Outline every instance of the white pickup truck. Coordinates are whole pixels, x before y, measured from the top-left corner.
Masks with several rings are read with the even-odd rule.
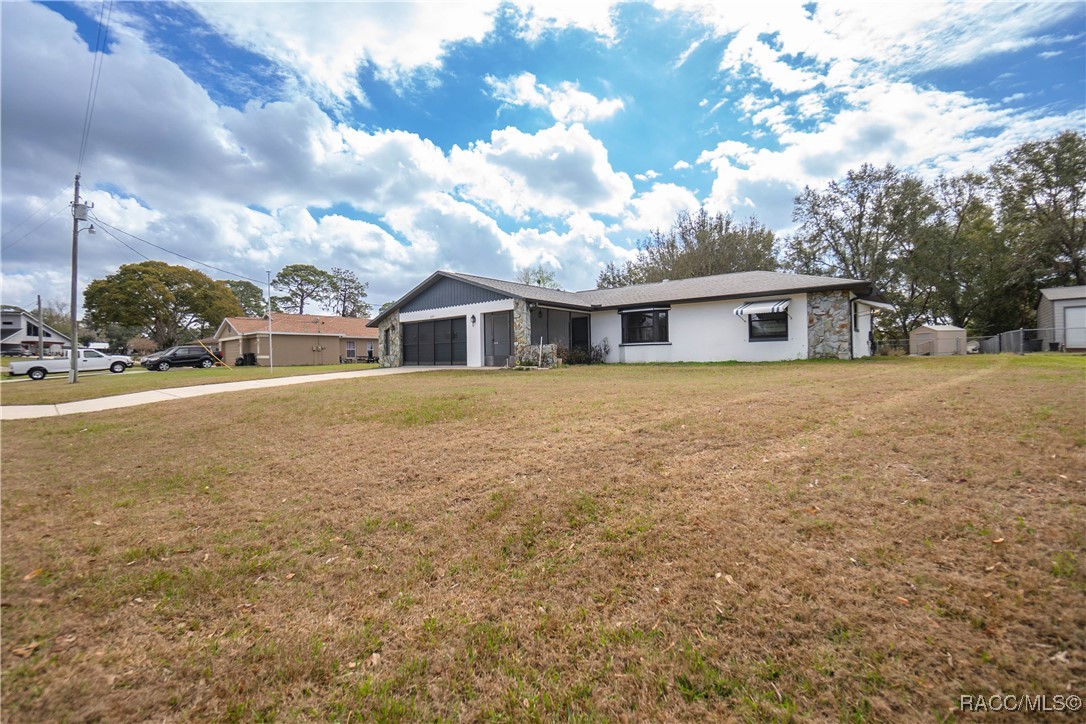
[[[42,380],[50,373],[67,373],[71,368],[71,363],[68,356],[70,351],[65,349],[63,358],[37,359],[18,361],[9,362],[9,375],[14,376],[27,375],[33,380]],[[125,355],[107,355],[92,349],[78,349],[78,371],[101,371],[108,370],[114,373],[121,373],[133,364],[131,358]]]

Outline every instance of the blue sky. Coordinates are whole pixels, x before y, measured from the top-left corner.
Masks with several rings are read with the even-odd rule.
[[[1085,126],[1086,8],[1082,3],[768,2],[741,8],[728,3],[664,0],[650,3],[558,2],[516,3],[114,3],[84,164],[78,158],[102,3],[3,2],[0,20],[0,165],[3,303],[31,306],[37,293],[47,301],[68,299],[71,223],[66,211],[76,170],[99,221],[124,231],[81,236],[80,285],[145,257],[194,266],[217,278],[263,279],[289,263],[347,267],[369,282],[373,304],[395,299],[437,268],[511,279],[524,266],[545,264],[566,289],[591,288],[604,263],[629,259],[638,241],[685,210],[729,211],[742,220],[754,216],[783,236],[791,230],[792,198],[806,186],[820,187],[866,162],[896,165],[926,178],[981,169],[1021,142]],[[141,239],[213,266],[203,267],[145,243]]]

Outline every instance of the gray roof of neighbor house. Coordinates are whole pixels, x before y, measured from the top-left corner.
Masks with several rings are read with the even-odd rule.
[[[1086,298],[1086,285],[1074,286],[1042,289],[1041,293],[1043,297],[1053,301],[1071,299],[1079,299]]]
[[[665,304],[763,296],[826,290],[850,290],[862,295],[879,296],[868,281],[765,271],[753,271],[665,281],[614,288],[568,292],[456,272],[438,271],[429,277],[368,324],[375,327],[393,311],[401,307],[442,277],[454,279],[494,291],[505,296],[588,311],[654,304]]]

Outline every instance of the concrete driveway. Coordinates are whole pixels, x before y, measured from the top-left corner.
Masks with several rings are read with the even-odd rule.
[[[0,420],[30,419],[102,411],[149,404],[157,402],[248,390],[304,384],[325,381],[454,369],[459,370],[468,369],[464,367],[396,367],[320,374],[212,384],[147,391],[94,399],[45,405],[22,405],[0,406]]]

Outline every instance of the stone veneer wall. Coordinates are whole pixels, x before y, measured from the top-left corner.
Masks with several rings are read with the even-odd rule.
[[[808,358],[828,358],[851,359],[851,317],[848,291],[828,291],[826,292],[808,292],[807,297],[808,327]]]
[[[557,345],[553,344],[544,344],[542,347],[542,357],[540,354],[540,346],[537,344],[518,347],[518,353],[516,357],[516,364],[527,366],[554,367],[557,363]]]
[[[402,342],[402,326],[399,321],[399,311],[397,310],[380,323],[378,330],[379,336],[378,342],[379,362],[379,367],[397,367],[403,365]],[[384,348],[385,330],[391,326],[389,350]]]
[[[534,355],[531,340],[531,310],[527,302],[521,299],[514,299],[513,316],[513,364],[535,365],[538,360],[538,348],[534,348]]]

